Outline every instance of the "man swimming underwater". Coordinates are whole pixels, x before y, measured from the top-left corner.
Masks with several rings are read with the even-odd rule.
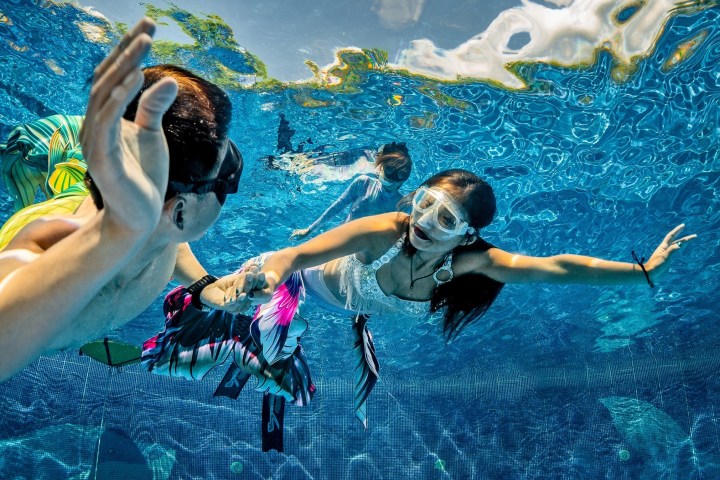
[[[177,258],[185,254],[185,242],[200,238],[216,220],[227,194],[236,192],[243,161],[238,149],[227,139],[232,107],[227,95],[214,84],[173,65],[140,70],[140,63],[151,47],[155,24],[147,18],[139,22],[96,69],[81,137],[82,151],[87,164],[93,199],[88,197],[72,215],[42,217],[23,228],[0,254],[0,380],[4,380],[34,360],[39,354],[78,346],[136,317],[160,294],[174,274],[187,284],[196,280],[189,271],[174,272]]]

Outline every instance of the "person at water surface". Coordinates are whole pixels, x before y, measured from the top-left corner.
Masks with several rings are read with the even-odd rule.
[[[201,237],[217,218],[227,194],[236,191],[242,167],[242,156],[228,138],[232,106],[226,94],[215,85],[178,67],[163,66],[140,70],[140,63],[151,47],[155,23],[143,18],[95,70],[88,106],[80,137],[92,196],[85,199],[73,215],[42,217],[23,228],[0,254],[0,380],[6,379],[44,353],[77,347],[136,317],[161,293],[173,275],[191,283],[188,272],[175,270],[176,259],[185,255],[184,243]]]
[[[344,192],[307,228],[294,230],[289,239],[301,239],[312,233],[339,213],[347,209],[348,213],[343,224],[364,216],[395,211],[398,203],[402,198],[399,190],[410,175],[412,168],[412,162],[406,144],[393,142],[382,146],[378,151],[375,158],[376,176],[361,175],[354,179]]]

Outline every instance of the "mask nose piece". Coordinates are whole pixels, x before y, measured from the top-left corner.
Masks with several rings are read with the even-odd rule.
[[[421,214],[420,218],[416,221],[417,225],[423,227],[427,229],[431,229],[434,227],[434,223],[431,216],[432,213],[433,212],[429,211],[422,214]]]

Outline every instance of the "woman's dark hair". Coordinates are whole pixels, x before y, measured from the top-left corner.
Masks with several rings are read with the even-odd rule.
[[[412,169],[412,161],[409,152],[405,143],[393,143],[383,145],[378,151],[375,161],[375,166],[383,168],[384,174],[387,179],[393,181],[405,181],[410,176]]]
[[[442,284],[436,288],[430,301],[430,311],[435,312],[444,308],[443,333],[448,341],[455,338],[463,329],[483,316],[497,297],[504,284],[481,274],[469,274],[454,277],[450,282]],[[422,185],[429,187],[438,186],[450,191],[455,199],[461,204],[467,213],[469,225],[475,229],[475,234],[467,234],[467,239],[476,238],[473,243],[456,247],[453,251],[454,255],[475,251],[485,251],[495,247],[479,237],[478,231],[491,223],[496,212],[496,201],[493,190],[489,184],[473,173],[462,169],[451,169],[439,173],[426,180]],[[403,249],[407,255],[414,255],[416,249],[410,244],[408,235]],[[411,201],[413,193],[403,198],[403,204]]]
[[[180,67],[172,65],[159,65],[143,69],[144,81],[142,88],[128,106],[123,116],[127,120],[134,120],[141,94],[164,77],[173,77],[178,85],[178,93],[175,100],[163,117],[162,124],[169,150],[169,181],[184,183],[200,182],[213,179],[217,172],[218,164],[223,161],[219,154],[227,138],[232,114],[232,105],[227,95],[216,85]],[[102,209],[102,198],[91,178],[87,174],[85,182],[97,207]],[[168,190],[165,200],[171,198],[175,193]]]

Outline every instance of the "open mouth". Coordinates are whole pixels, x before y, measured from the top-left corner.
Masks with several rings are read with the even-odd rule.
[[[422,240],[429,241],[430,237],[425,234],[421,229],[414,225],[413,230],[413,231],[416,236]]]

